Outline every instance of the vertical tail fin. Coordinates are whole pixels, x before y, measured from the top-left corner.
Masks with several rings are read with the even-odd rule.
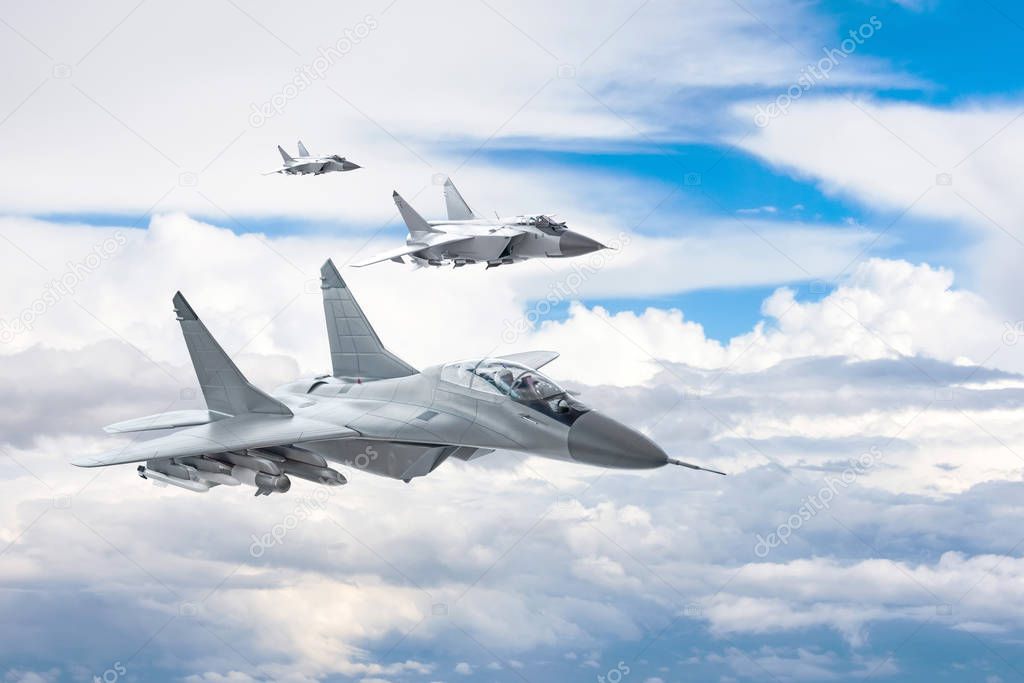
[[[300,139],[297,144],[298,152],[300,157],[306,157],[310,156],[309,152],[303,144]]]
[[[437,233],[442,231],[430,226],[425,219],[402,198],[397,191],[393,191],[393,199],[410,233],[434,232]]]
[[[287,163],[294,161],[293,157],[291,157],[279,144],[278,149],[284,162]]]
[[[444,184],[444,193],[449,220],[469,220],[477,218],[477,217],[465,201],[449,177]]]
[[[385,379],[418,374],[415,369],[388,351],[383,345],[332,261],[328,259],[321,268],[321,276],[324,305],[334,376],[367,379]]]
[[[233,415],[252,413],[287,415],[293,414],[288,407],[249,383],[195,313],[182,294],[177,292],[172,301],[207,405],[210,410]]]

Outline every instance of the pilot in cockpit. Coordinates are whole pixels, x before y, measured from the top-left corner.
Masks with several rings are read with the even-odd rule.
[[[499,388],[503,390],[503,392],[507,394],[512,390],[514,379],[514,377],[510,369],[507,367],[496,373],[495,380]]]
[[[535,400],[541,398],[537,389],[536,381],[532,374],[527,372],[522,374],[515,382],[511,389],[513,395],[522,400]]]

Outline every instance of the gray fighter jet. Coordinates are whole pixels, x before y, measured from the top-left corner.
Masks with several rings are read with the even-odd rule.
[[[299,157],[292,157],[279,145],[278,149],[284,162],[284,167],[263,173],[267,175],[278,173],[290,175],[319,175],[331,172],[353,171],[362,167],[338,155],[322,156],[312,156],[300,140],[297,144]]]
[[[646,436],[590,408],[538,370],[559,355],[545,351],[510,354],[502,357],[459,361],[418,371],[385,349],[331,260],[320,269],[333,373],[290,382],[268,395],[247,381],[179,292],[172,300],[208,409],[176,411],[115,423],[104,430],[118,434],[182,428],[178,432],[75,460],[74,464],[86,468],[139,462],[138,475],[160,485],[168,484],[202,493],[217,485],[251,485],[258,496],[290,490],[291,476],[330,486],[346,484],[346,477],[331,466],[337,464],[404,481],[429,474],[449,458],[468,461],[500,449],[610,468],[649,469],[669,464],[716,472],[671,458]]]
[[[505,219],[478,217],[470,208],[452,182],[448,178],[443,187],[449,219],[441,221],[427,221],[395,191],[393,198],[409,231],[405,246],[378,255],[355,265],[361,267],[389,260],[401,263],[406,257],[419,266],[440,266],[451,262],[456,267],[474,263],[486,263],[488,268],[536,258],[552,258],[584,255],[607,247],[588,237],[567,229],[565,222],[558,222],[548,215],[521,215]]]

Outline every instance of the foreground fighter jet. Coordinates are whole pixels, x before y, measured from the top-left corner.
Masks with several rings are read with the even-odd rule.
[[[457,267],[472,263],[486,263],[488,268],[534,258],[579,256],[607,248],[599,242],[567,229],[565,222],[557,222],[548,215],[517,216],[506,219],[479,218],[470,208],[451,181],[447,179],[443,187],[449,219],[442,221],[427,221],[395,191],[393,198],[409,231],[405,246],[378,255],[355,265],[361,267],[388,260],[401,263],[406,256],[418,265],[440,266],[450,262]]]
[[[284,162],[284,167],[264,173],[264,175],[279,173],[291,175],[319,175],[331,172],[349,171],[361,168],[360,166],[338,155],[322,156],[314,156],[310,154],[301,141],[297,143],[299,157],[292,157],[279,145],[278,149]]]
[[[345,484],[347,479],[330,465],[338,464],[405,481],[429,474],[450,457],[468,461],[500,449],[611,468],[646,469],[670,464],[716,472],[671,458],[647,437],[588,407],[537,370],[556,358],[558,353],[542,351],[455,362],[418,371],[385,349],[334,265],[329,259],[320,270],[333,373],[287,383],[270,395],[251,385],[221,348],[179,291],[173,303],[208,409],[174,411],[117,423],[104,428],[114,434],[183,428],[175,433],[73,461],[75,465],[87,468],[137,462],[140,477],[202,493],[217,485],[251,485],[258,495],[289,491],[292,476],[330,486]]]

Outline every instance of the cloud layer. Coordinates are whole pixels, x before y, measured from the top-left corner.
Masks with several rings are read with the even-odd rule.
[[[710,340],[678,310],[614,314],[576,302],[565,320],[527,328],[512,345],[500,337],[504,321],[529,315],[528,278],[492,283],[488,296],[432,282],[432,298],[393,296],[406,279],[433,274],[390,269],[386,288],[372,271],[352,273],[353,286],[387,343],[418,364],[503,346],[560,348],[565,354],[550,371],[581,389],[583,400],[647,431],[671,453],[731,472],[726,480],[678,470],[637,474],[604,472],[500,452],[471,464],[451,463],[412,486],[351,472],[351,484],[323,500],[311,485],[254,506],[245,491],[219,489],[206,496],[151,487],[127,467],[85,472],[66,465],[73,456],[109,446],[97,427],[132,415],[194,405],[193,380],[172,316],[149,301],[185,281],[197,308],[250,375],[268,386],[323,362],[318,293],[304,290],[315,254],[340,243],[231,233],[181,217],[166,217],[129,239],[0,355],[13,389],[5,394],[0,527],[5,611],[17,624],[68,625],[42,642],[25,631],[6,633],[4,658],[27,672],[57,645],[69,654],[60,677],[87,679],[118,665],[159,677],[194,675],[190,680],[317,680],[334,674],[384,680],[434,680],[467,671],[522,672],[529,679],[611,670],[622,660],[649,678],[677,666],[665,651],[684,630],[703,642],[689,667],[711,674],[747,676],[790,668],[794,679],[900,671],[900,658],[884,659],[892,628],[938,627],[996,647],[1020,632],[1020,597],[1004,587],[1021,581],[1013,544],[1020,519],[1013,504],[1021,487],[1020,416],[1024,380],[1008,359],[998,371],[1003,329],[977,296],[952,288],[950,271],[879,258],[862,263],[837,289],[814,302],[781,288],[762,305],[766,320],[725,344]],[[59,230],[68,253],[86,253],[116,230],[36,224],[42,238]],[[20,282],[28,271],[9,274],[8,308],[46,279]],[[441,315],[458,303],[482,312],[472,323]],[[811,633],[836,635],[828,646],[796,647]],[[67,254],[50,252],[43,269],[60,271]],[[403,332],[412,321],[425,333],[416,345]],[[773,642],[760,650],[741,644],[750,636]],[[263,261],[265,278],[243,275]],[[494,298],[494,287],[517,295]],[[219,269],[203,260],[216,252]],[[175,653],[190,652],[187,668]],[[146,264],[157,253],[163,268]]]

